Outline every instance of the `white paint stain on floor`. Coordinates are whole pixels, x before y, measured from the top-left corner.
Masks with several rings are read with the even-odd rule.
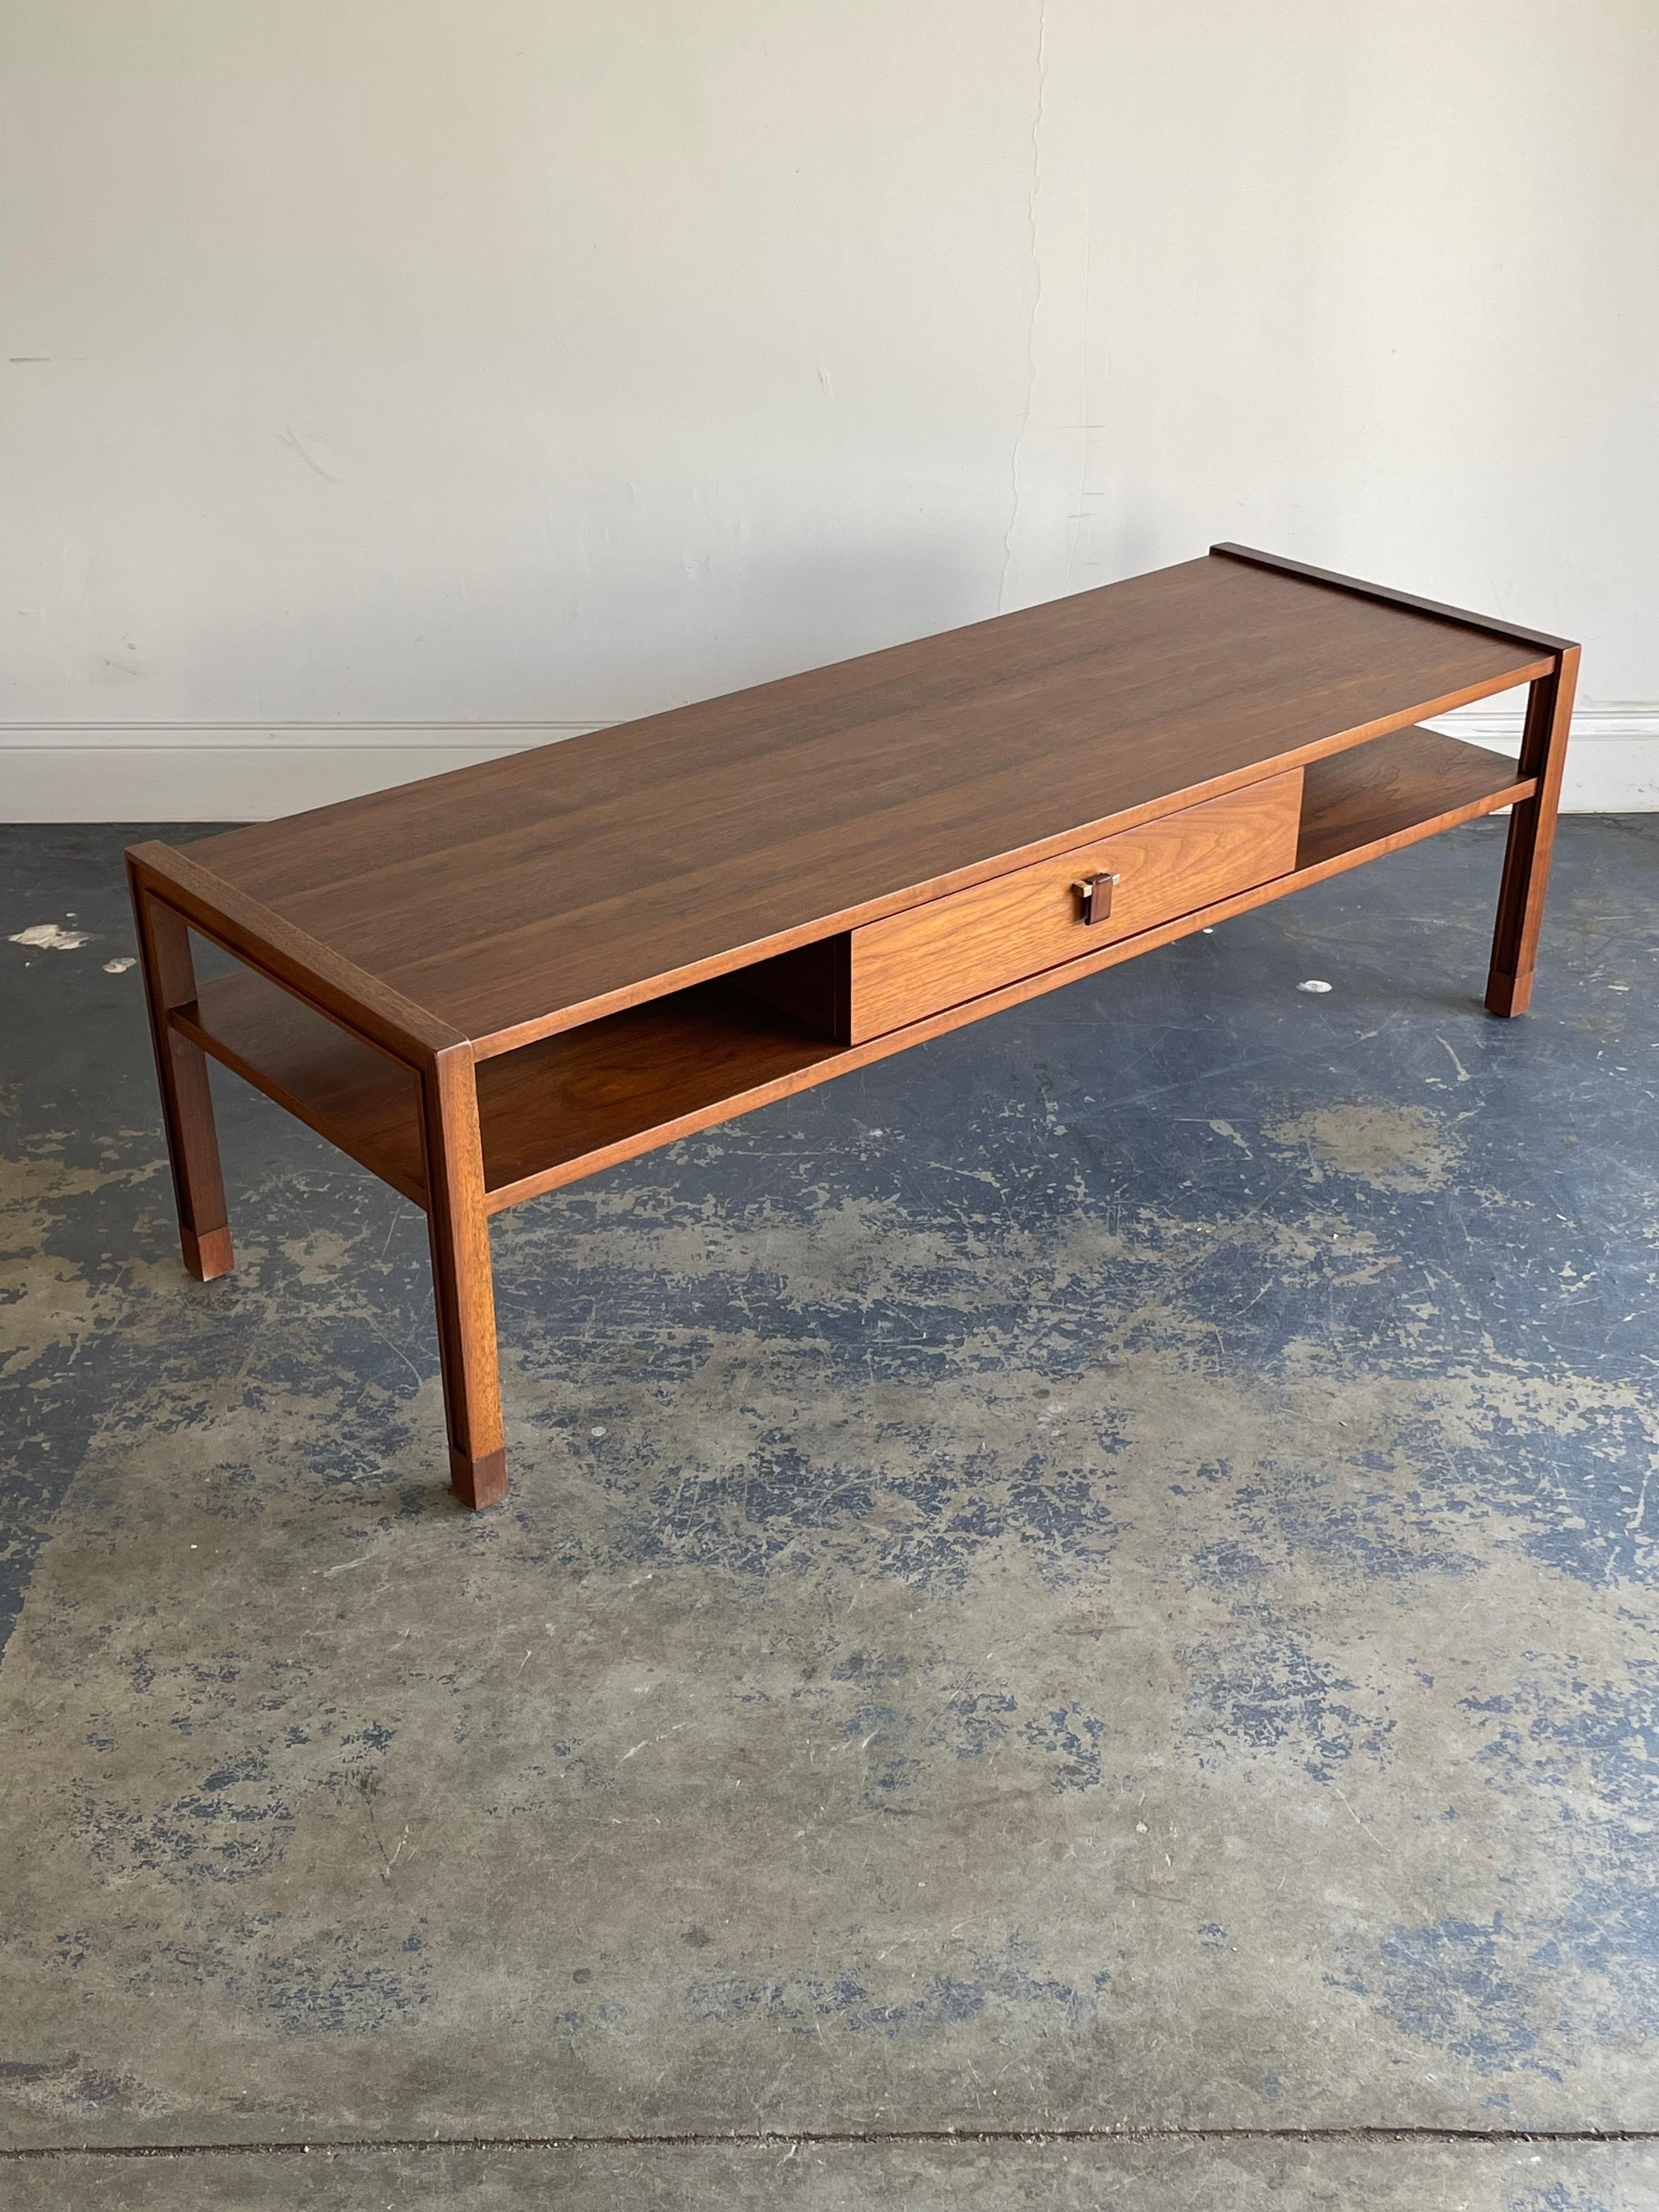
[[[71,950],[79,948],[88,941],[89,933],[66,928],[56,923],[48,922],[33,926],[12,935],[9,941],[33,949]]]

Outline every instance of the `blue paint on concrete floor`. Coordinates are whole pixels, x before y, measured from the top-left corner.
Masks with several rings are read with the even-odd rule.
[[[1650,2125],[1659,1954],[1650,1876],[1659,1723],[1655,1278],[1659,819],[1565,821],[1534,1013],[1504,1024],[1479,1008],[1503,827],[1481,823],[497,1218],[495,1234],[515,1492],[504,1513],[469,1521],[447,1498],[423,1224],[416,1212],[231,1079],[217,1086],[239,1272],[204,1287],[179,1271],[136,969],[112,830],[6,830],[2,937],[72,915],[88,943],[68,952],[0,945],[6,1034],[11,1345],[0,1704],[21,1733],[22,1817],[56,1846],[21,1903],[19,2024],[0,2072],[19,2141],[489,2126],[875,2123],[899,2110],[921,2124]],[[503,2022],[487,2069],[466,2041],[480,2008]],[[179,2006],[198,2021],[186,2045],[146,2039]]]

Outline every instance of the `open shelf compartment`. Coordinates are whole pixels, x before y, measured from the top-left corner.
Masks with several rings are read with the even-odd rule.
[[[492,1210],[672,1139],[795,1087],[840,1050],[834,1041],[724,980],[684,989],[477,1064],[477,1078],[486,1188]],[[179,1030],[416,1203],[427,1200],[415,1073],[254,971],[241,969],[201,982],[197,1000],[172,1016]]]
[[[174,1009],[170,1018],[178,1030],[422,1207],[426,1196],[416,1079],[413,1071],[252,969],[239,966],[231,972],[200,980],[196,1000]]]
[[[1531,795],[1535,782],[1518,775],[1516,763],[1486,749],[1425,728],[1413,726],[1314,762],[1305,767],[1302,814],[1295,871],[1286,888],[1293,888],[1297,879],[1333,873]]]
[[[562,1183],[805,1085],[842,1050],[833,1039],[747,994],[736,979],[723,979],[675,992],[477,1064],[477,1076],[486,1186],[492,1208]]]

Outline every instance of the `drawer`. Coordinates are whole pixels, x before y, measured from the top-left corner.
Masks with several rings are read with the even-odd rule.
[[[1303,775],[1298,768],[852,931],[842,1033],[856,1043],[1072,960],[1290,872],[1295,865]],[[1077,884],[1093,874],[1113,878],[1109,914],[1090,922]]]

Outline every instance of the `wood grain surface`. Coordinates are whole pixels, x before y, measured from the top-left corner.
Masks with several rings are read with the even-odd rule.
[[[1231,542],[1219,542],[1210,548],[1211,554],[1294,577],[1323,586],[1425,614],[1462,628],[1476,629],[1504,641],[1529,644],[1553,654],[1571,648],[1569,641],[1510,622],[1303,562],[1284,556]]]
[[[1413,728],[1312,764],[1304,773],[1304,817],[1295,861],[1298,872],[1318,869],[1334,859],[1376,858],[1419,837],[1529,795],[1534,786],[1506,757],[1441,733]]]
[[[410,1030],[409,1006],[493,1053],[1042,858],[1538,675],[1552,665],[1532,643],[1230,557],[1213,556],[838,665],[297,817],[220,834],[179,856],[299,933],[295,957],[319,945],[386,990],[380,1018]]]
[[[194,855],[154,841],[127,850],[130,878],[213,942],[415,1065],[465,1039],[458,1030],[236,886],[201,865]]]

